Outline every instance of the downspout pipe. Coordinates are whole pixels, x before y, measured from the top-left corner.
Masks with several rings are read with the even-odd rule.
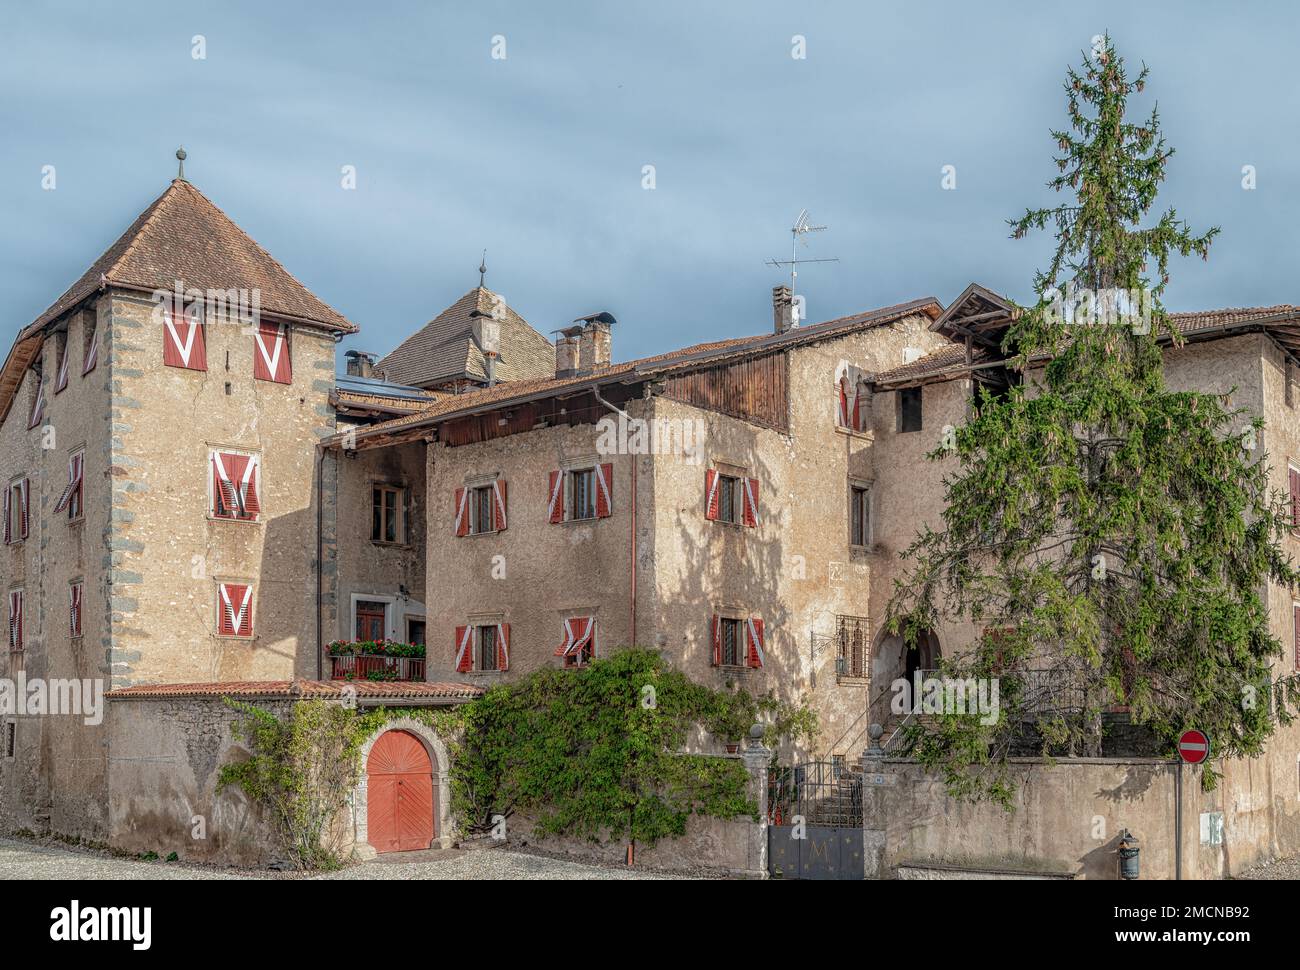
[[[637,493],[638,468],[635,454],[629,454],[631,469],[630,510],[630,573],[629,596],[629,647],[635,647],[637,643],[637,610],[636,606],[637,584]],[[599,387],[592,387],[593,396],[600,404],[619,415],[630,423],[633,419],[623,410],[607,400],[600,393]],[[633,850],[629,846],[629,860]]]
[[[323,649],[322,632],[323,587],[323,465],[329,449],[321,447],[317,468],[316,501],[317,506],[316,525],[316,616],[315,622],[316,632],[316,680],[323,680]]]

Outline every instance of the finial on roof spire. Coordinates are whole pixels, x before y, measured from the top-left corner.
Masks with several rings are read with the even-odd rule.
[[[479,269],[480,275],[480,288],[484,287],[485,282],[486,266],[485,262],[486,256],[486,249],[484,249]]]
[[[175,155],[178,160],[178,174],[177,178],[180,180],[185,180],[184,167],[184,161],[187,155],[182,145],[176,152]]]

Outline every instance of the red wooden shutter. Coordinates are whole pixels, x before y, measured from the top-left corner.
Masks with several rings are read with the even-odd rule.
[[[230,456],[219,452],[212,452],[213,498],[213,514],[229,517],[235,516],[238,511],[238,502],[233,477],[233,473],[227,461]]]
[[[719,497],[718,493],[719,483],[719,476],[716,470],[708,469],[706,473],[706,520],[717,520],[719,515]]]
[[[92,330],[90,345],[86,353],[85,361],[83,367],[83,377],[94,369],[97,363],[98,352],[99,348],[99,338],[98,327],[94,326]]]
[[[11,543],[12,539],[11,525],[12,497],[13,487],[7,485],[4,496],[4,540],[5,544]]]
[[[759,487],[757,478],[748,478],[744,480],[743,515],[744,525],[748,527],[757,527],[758,509]]]
[[[1293,606],[1293,616],[1294,630],[1293,634],[1294,660],[1296,669],[1300,672],[1300,604]]]
[[[564,522],[563,482],[563,474],[560,470],[550,472],[548,492],[549,497],[548,510],[548,521],[553,524]]]
[[[1289,476],[1289,490],[1291,506],[1291,523],[1293,527],[1300,526],[1300,472],[1293,468],[1288,468]]]
[[[457,672],[468,672],[472,670],[473,664],[473,651],[472,647],[473,635],[473,628],[469,626],[457,626],[455,632],[456,666]]]
[[[11,590],[9,596],[9,605],[10,609],[9,624],[10,650],[21,650],[23,645],[22,616],[23,594],[21,590]]]
[[[68,482],[55,505],[53,511],[57,513],[62,511],[68,506],[74,491],[80,480],[80,465],[81,455],[75,455],[69,458],[69,477]]]
[[[68,383],[68,363],[70,355],[70,347],[68,341],[70,333],[65,333],[61,357],[59,363],[54,392],[56,394],[66,388]]]
[[[35,396],[29,418],[28,430],[38,426],[43,419],[45,402],[43,393],[44,385],[44,380],[38,377]]]
[[[255,379],[286,384],[292,383],[292,375],[287,325],[262,321],[254,335],[254,375]]]
[[[493,528],[498,531],[505,531],[507,527],[507,482],[498,479],[493,482]]]
[[[555,651],[554,656],[566,656],[572,647],[575,640],[575,633],[573,627],[574,620],[564,619],[562,626],[564,636],[560,645]]]
[[[509,646],[510,624],[497,624],[497,669],[501,671],[507,670],[509,665]]]
[[[234,584],[220,583],[218,587],[218,634],[224,636],[252,637],[253,633],[252,612],[252,586],[247,584]]]
[[[722,666],[722,650],[721,617],[715,614],[711,618],[712,662],[714,666]]]
[[[746,658],[747,666],[754,668],[762,668],[765,662],[764,645],[764,625],[762,620],[752,617],[746,622],[747,638],[747,653]]]
[[[82,635],[82,597],[83,587],[82,583],[75,583],[70,585],[70,636],[77,637]]]
[[[29,532],[29,479],[25,478],[20,482],[21,504],[21,538],[24,539],[28,538]]]
[[[861,410],[861,385],[860,383],[855,386],[852,404],[852,429],[856,431],[862,431]]]
[[[161,307],[163,326],[163,362],[166,366],[203,371],[207,371],[204,328],[202,322],[201,308],[195,305],[187,312],[183,310],[174,312],[171,302],[165,302]]]
[[[462,487],[455,490],[454,497],[455,518],[454,529],[454,534],[459,537],[468,535],[470,522],[468,512],[467,489]]]
[[[258,475],[260,467],[259,457],[251,456],[247,460],[240,487],[242,502],[245,513],[249,518],[256,518],[260,513],[260,501],[258,493]]]
[[[596,465],[596,517],[609,517],[612,513],[612,463]]]

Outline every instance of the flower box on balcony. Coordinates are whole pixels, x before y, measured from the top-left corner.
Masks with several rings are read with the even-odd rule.
[[[380,641],[337,641],[328,645],[331,663],[331,680],[425,681],[425,645]]]

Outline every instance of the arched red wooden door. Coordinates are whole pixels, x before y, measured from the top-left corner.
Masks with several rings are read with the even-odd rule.
[[[401,731],[388,731],[381,735],[372,746],[367,763],[367,836],[370,844],[379,853],[425,849],[429,848],[435,835],[434,790],[430,757],[421,742],[411,734]]]

